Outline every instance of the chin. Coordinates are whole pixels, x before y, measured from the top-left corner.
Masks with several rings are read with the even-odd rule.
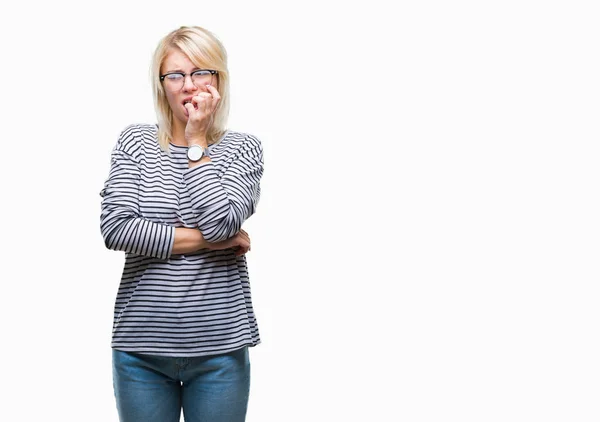
[[[184,114],[175,114],[175,113],[173,114],[174,120],[177,120],[185,124],[186,124],[188,120],[188,116]]]

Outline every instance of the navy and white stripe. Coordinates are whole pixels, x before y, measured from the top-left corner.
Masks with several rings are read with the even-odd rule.
[[[185,147],[170,145],[170,155],[161,150],[157,141],[156,125],[132,124],[123,130],[112,153],[110,174],[102,190],[101,231],[107,248],[126,252],[125,264],[115,304],[112,347],[125,351],[167,356],[199,356],[224,353],[246,346],[255,346],[261,342],[252,305],[247,263],[244,255],[236,257],[232,249],[215,251],[204,249],[191,254],[172,255],[175,227],[197,227],[209,243],[229,239],[240,230],[242,223],[254,213],[260,197],[260,182],[263,172],[263,155],[261,142],[250,134],[228,131],[220,141],[209,147],[210,161],[189,169]]]

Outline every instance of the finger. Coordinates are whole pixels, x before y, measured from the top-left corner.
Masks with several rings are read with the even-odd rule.
[[[246,238],[240,233],[237,234],[239,235],[234,236],[232,239],[233,244],[243,247],[247,247],[249,244],[249,240]]]
[[[209,84],[207,84],[206,87],[210,92],[214,100],[215,100],[218,102],[221,98],[221,97],[219,93],[215,87]]]
[[[209,84],[207,84],[206,87],[210,92],[212,96],[212,106],[213,110],[215,110],[221,98],[220,94],[219,93],[216,88]]]
[[[202,109],[203,111],[210,110],[212,106],[212,100],[211,102],[212,95],[208,93],[202,92],[192,98],[192,101],[195,105],[198,110]]]
[[[195,111],[195,107],[194,105],[190,103],[185,103],[184,106],[188,112],[188,115],[191,115],[192,112]]]
[[[245,248],[240,248],[236,250],[235,253],[236,256],[240,256],[248,252],[249,249]]]
[[[199,92],[195,97],[202,99],[208,100],[212,99],[213,96],[212,95],[210,92]]]

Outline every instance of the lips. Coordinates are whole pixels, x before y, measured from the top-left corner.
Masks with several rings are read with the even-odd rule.
[[[190,103],[196,107],[192,101],[193,96],[189,96],[191,97],[186,97],[182,102],[182,106],[183,104],[185,108],[185,104]]]
[[[193,105],[196,110],[197,110],[197,106],[193,103],[192,104],[192,100],[193,96],[189,96],[191,97],[187,97],[181,102],[185,112],[186,116],[188,115],[188,111],[186,107],[185,108],[185,104],[190,103]]]

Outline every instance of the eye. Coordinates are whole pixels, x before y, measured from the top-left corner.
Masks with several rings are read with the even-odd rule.
[[[207,76],[212,74],[211,73],[209,70],[208,70],[197,70],[192,73],[192,76],[201,77]]]
[[[172,81],[178,81],[184,78],[184,75],[182,74],[176,73],[173,73],[165,75],[165,79]]]

